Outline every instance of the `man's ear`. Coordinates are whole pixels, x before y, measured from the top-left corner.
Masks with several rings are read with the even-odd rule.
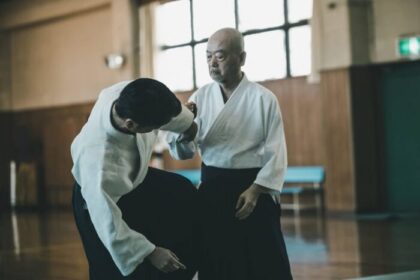
[[[124,120],[124,125],[126,129],[132,130],[135,126],[135,122],[131,119],[127,118],[129,119]]]
[[[243,66],[244,66],[246,59],[246,53],[244,50],[240,55],[240,65]]]

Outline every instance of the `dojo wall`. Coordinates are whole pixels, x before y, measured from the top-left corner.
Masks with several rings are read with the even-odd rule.
[[[377,63],[392,62],[398,60],[397,53],[395,49],[396,39],[398,36],[405,35],[410,35],[420,34],[420,19],[419,15],[420,7],[420,0],[401,0],[397,1],[391,0],[373,0],[373,10],[372,14],[373,20],[373,41],[371,53],[372,55],[372,62]]]
[[[110,27],[109,19],[110,13],[109,5],[94,10],[58,19],[51,22],[46,22],[18,28],[10,33],[11,55],[11,106],[14,111],[28,110],[39,108],[79,103],[95,100],[98,92],[104,85],[111,84],[116,80],[112,72],[104,66],[103,56],[111,51],[111,36],[108,31]]]
[[[116,49],[115,37],[121,38],[121,35],[115,36],[112,31],[114,23],[112,19],[119,13],[120,3],[113,6],[110,1],[91,0],[87,1],[49,1],[45,0],[33,5],[28,1],[4,6],[0,16],[0,82],[0,127],[2,136],[0,138],[0,209],[9,204],[9,164],[12,159],[18,163],[23,162],[35,163],[39,184],[40,204],[44,206],[70,206],[72,179],[70,173],[71,163],[69,151],[70,143],[86,120],[92,105],[101,89],[122,79],[130,78],[125,69],[118,72],[112,71],[105,66],[104,56]]]

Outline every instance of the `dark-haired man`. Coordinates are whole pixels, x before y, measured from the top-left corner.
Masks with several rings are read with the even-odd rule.
[[[90,279],[135,279],[191,279],[194,272],[194,261],[192,240],[194,203],[196,190],[189,181],[177,175],[148,167],[158,128],[175,132],[182,133],[186,140],[194,138],[196,131],[193,115],[186,107],[182,106],[173,93],[163,83],[150,79],[138,79],[130,82],[121,82],[103,90],[95,104],[88,120],[71,145],[71,152],[74,165],[72,173],[76,181],[73,197],[73,206],[75,218],[89,264]]]

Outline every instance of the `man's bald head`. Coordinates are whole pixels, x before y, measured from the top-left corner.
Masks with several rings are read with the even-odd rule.
[[[244,51],[244,41],[241,33],[233,28],[223,28],[214,33],[209,39],[206,52],[207,54],[207,61],[209,68],[209,72],[212,79],[224,85],[228,84],[235,87],[240,81],[242,77],[241,67],[245,64],[246,53]]]
[[[233,28],[224,28],[217,31],[212,35],[210,36],[209,41],[224,42],[229,49],[229,50],[238,54],[242,53],[244,50],[244,40],[242,34],[237,30]]]

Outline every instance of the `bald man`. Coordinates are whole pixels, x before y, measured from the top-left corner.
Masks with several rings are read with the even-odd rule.
[[[199,128],[195,141],[185,144],[178,140],[180,136],[174,133],[168,135],[171,154],[178,159],[191,158],[198,149],[202,155],[201,184],[199,190],[201,225],[201,257],[199,271],[199,280],[231,280],[235,279],[248,280],[269,280],[292,279],[288,257],[280,225],[280,206],[273,197],[281,191],[287,166],[287,156],[282,117],[277,99],[273,93],[256,83],[249,81],[241,69],[246,59],[243,36],[236,29],[224,28],[214,33],[209,39],[207,46],[207,61],[210,75],[214,82],[206,85],[196,91],[189,100],[191,104],[197,104],[198,112],[195,121]]]

